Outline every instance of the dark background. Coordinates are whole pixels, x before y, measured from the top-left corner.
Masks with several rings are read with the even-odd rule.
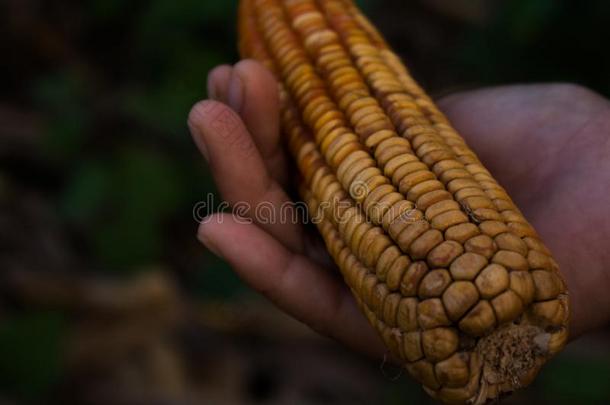
[[[236,63],[235,1],[177,0],[54,0],[1,0],[0,13],[0,404],[115,404],[368,403],[429,403],[419,388],[383,362],[361,359],[285,317],[244,286],[226,265],[204,250],[195,240],[196,223],[192,215],[193,206],[215,190],[209,175],[187,132],[186,117],[191,105],[204,96],[207,71],[219,63]],[[518,82],[567,81],[583,84],[610,96],[610,3],[606,0],[568,1],[540,0],[400,0],[370,1],[359,2],[406,61],[418,79],[436,96],[476,87]],[[610,401],[610,346],[607,332],[578,341],[544,370],[532,389],[511,398],[508,403],[604,403]]]

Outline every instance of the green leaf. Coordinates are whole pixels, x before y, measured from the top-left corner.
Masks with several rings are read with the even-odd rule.
[[[41,146],[47,156],[56,160],[68,160],[79,153],[86,139],[86,127],[90,120],[90,113],[86,107],[86,96],[83,92],[84,84],[78,79],[78,75],[67,70],[58,74],[46,76],[34,82],[32,90],[34,100],[41,110],[47,114],[47,122],[46,133]]]
[[[105,216],[95,226],[92,232],[96,254],[108,267],[123,270],[142,266],[157,262],[163,253],[164,224],[169,218],[178,213],[188,199],[188,188],[173,161],[159,151],[144,147],[129,146],[119,151],[108,170],[111,182],[106,200]],[[190,215],[190,208],[183,211]]]
[[[27,313],[19,318],[4,320],[0,328],[0,388],[3,392],[20,397],[31,398],[40,397],[59,381],[61,373],[62,340],[67,331],[65,322],[61,314],[46,312]]]
[[[109,172],[102,162],[96,161],[85,161],[79,169],[75,171],[68,183],[67,187],[61,195],[60,210],[64,217],[73,222],[83,223],[94,220],[96,215],[100,215],[104,204],[108,194],[111,180]]]
[[[125,88],[121,106],[127,114],[136,118],[144,124],[164,133],[169,136],[187,141],[190,138],[186,135],[186,118],[191,107],[198,101],[206,97],[206,80],[208,72],[214,67],[228,61],[222,54],[212,49],[206,49],[205,45],[191,43],[185,40],[174,44],[171,52],[164,56],[163,60],[158,62],[157,66],[164,66],[164,72],[157,74],[163,78],[160,82],[149,83],[145,86],[141,84],[133,85]]]

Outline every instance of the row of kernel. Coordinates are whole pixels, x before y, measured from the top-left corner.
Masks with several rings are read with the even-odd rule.
[[[351,241],[357,240],[351,244],[359,247],[362,255],[366,255],[367,261],[372,265],[382,250],[376,269],[379,276],[388,280],[391,289],[397,289],[403,273],[404,264],[409,260],[405,257],[399,257],[403,260],[389,260],[396,259],[397,251],[393,246],[387,247],[387,241],[382,238],[371,238],[380,231],[361,223],[359,227],[351,227],[344,230],[351,233],[345,236]],[[406,227],[415,220],[410,217],[397,216],[413,207],[397,202],[396,193],[390,194],[386,200],[381,199],[379,204],[371,204],[372,193],[364,203],[365,207],[368,205],[374,208],[386,206],[387,210],[377,210],[380,214],[378,220],[384,223],[386,228],[397,229],[399,224]],[[421,229],[421,225],[417,223],[405,232],[401,240],[402,249],[406,251],[411,242],[416,242],[417,236],[423,236],[420,242],[414,244],[418,251],[427,252],[430,241],[438,238],[430,238],[430,234],[414,233],[412,228]],[[301,169],[305,174],[305,178],[313,178],[312,168],[317,168],[319,173],[323,171],[320,167],[320,162],[316,165],[312,163],[311,158],[314,148],[303,148],[303,144],[297,144],[294,148],[298,161],[307,163]],[[338,187],[333,187],[332,173],[327,172],[325,177],[319,174],[318,179],[323,179],[320,188],[326,193],[325,200],[339,200],[344,196],[336,194],[340,191]],[[298,139],[303,136],[301,127],[294,124],[285,126],[291,140]],[[290,109],[285,109],[284,118],[291,117]],[[331,189],[335,194],[328,194]],[[351,221],[352,225],[358,222]],[[304,149],[308,153],[302,153]],[[402,209],[396,209],[398,205]],[[387,205],[382,204],[387,201]]]
[[[441,168],[452,155],[436,133],[420,113],[416,105],[403,94],[390,94],[386,100],[390,100],[389,105],[389,114],[394,117],[398,115],[405,119],[394,120],[403,123],[402,131],[413,141],[416,152],[425,163],[417,167],[418,162],[414,162],[404,168],[393,165],[390,173],[385,174],[392,176],[394,184],[398,182],[400,191],[407,195],[411,190],[411,199],[419,192],[428,191],[426,197],[417,205],[425,208],[431,204],[451,199],[451,195],[444,190],[442,185],[435,180],[434,174],[430,173],[427,166],[441,161]],[[373,46],[359,43],[351,47],[357,62],[361,63],[365,76],[372,77],[374,87],[382,88],[387,87],[386,93],[402,91],[402,87],[396,90],[396,84],[390,81],[392,74],[379,57],[375,55],[376,51]],[[498,219],[498,214],[492,210],[493,206],[489,200],[485,201],[480,196],[477,200],[464,202],[479,205],[474,208],[488,219]],[[444,221],[445,229],[453,225],[469,221],[461,211],[460,207],[453,205],[453,212],[444,213]],[[454,176],[443,179],[447,184],[452,180],[460,180],[455,176],[472,177],[462,168],[461,172],[453,170],[448,174]],[[349,31],[346,26],[349,20],[342,18],[338,20],[341,25],[334,27],[339,31],[354,32],[353,26]],[[326,11],[332,15],[334,2],[325,2]],[[385,83],[375,83],[381,69],[383,74],[381,76]],[[460,181],[455,181],[455,185],[460,187]],[[349,38],[343,39],[349,44]],[[484,194],[482,188],[479,194]],[[449,203],[443,205],[449,208]]]
[[[361,230],[359,234],[356,234],[360,236],[360,237],[370,232],[371,231],[370,227],[367,227],[367,225],[363,223],[360,223],[360,229],[364,229],[363,230],[362,232]],[[355,244],[358,246],[366,246],[366,244],[362,245]],[[376,234],[372,233],[371,236],[373,236]],[[357,240],[359,240],[358,237]],[[353,235],[352,236],[353,238]]]
[[[469,221],[460,210],[461,207],[451,200],[443,200],[443,196],[444,190],[434,190],[434,184],[431,178],[426,178],[425,175],[419,175],[416,170],[417,166],[420,162],[409,162],[405,155],[397,154],[395,160],[402,160],[402,163],[409,165],[413,168],[411,173],[407,172],[407,180],[413,179],[413,182],[421,181],[421,188],[429,187],[427,195],[435,196],[430,198],[431,205],[427,208],[428,219],[434,221],[433,214],[442,219],[437,222],[440,229],[445,230],[464,224]],[[472,204],[477,212],[478,218],[482,218],[487,221],[483,230],[492,230],[500,225],[498,213],[494,210],[490,201],[484,197],[483,191],[475,181],[469,181],[456,177],[449,177],[448,180],[450,190],[459,195],[461,190],[469,191],[467,189],[475,187],[479,190],[479,196],[465,194],[465,199],[469,199],[468,203]],[[473,240],[470,244],[474,250],[482,250],[494,252],[496,250],[492,240],[485,237],[478,237],[476,230],[473,235]],[[460,249],[446,242],[443,250],[456,255],[460,253]],[[458,168],[449,166],[447,160],[442,160],[438,167],[443,167],[455,173]],[[387,166],[386,175],[396,175],[392,172],[401,165],[394,164]],[[411,130],[411,135],[416,127],[405,128],[406,131]],[[341,27],[337,27],[337,30],[346,30],[345,25]],[[466,177],[470,177],[469,173],[462,169],[462,173],[465,173]],[[345,18],[340,21],[345,24]],[[438,202],[433,199],[438,197]],[[332,4],[330,1],[324,4]],[[427,143],[423,141],[424,147]],[[413,111],[418,111],[414,107]],[[455,256],[450,256],[450,258],[455,258]],[[452,161],[456,163],[459,167],[459,163]],[[400,173],[400,169],[396,172]],[[491,222],[495,221],[499,223]]]
[[[366,160],[366,155],[358,155],[355,151],[350,153],[346,154],[342,163],[337,170],[338,175],[345,188],[351,183],[362,184],[366,193],[362,195],[361,200],[364,200],[364,208],[375,208],[375,212],[371,217],[373,221],[382,219],[377,213],[384,210],[383,198],[390,201],[396,200],[395,194],[389,193],[386,194],[376,193],[377,188],[386,184],[388,182],[381,176],[375,176],[374,162],[370,159]],[[419,242],[414,244],[418,255],[424,255],[442,241],[442,235],[435,233],[424,234]],[[409,246],[404,243],[400,243],[399,245],[403,251],[408,251]],[[381,199],[373,202],[369,197],[373,195]],[[400,218],[398,219],[408,225],[411,220],[405,221]],[[393,211],[395,204],[387,209]],[[418,242],[411,239],[405,238],[411,242]],[[376,209],[381,205],[382,209]],[[307,119],[306,113],[303,118]],[[271,10],[271,15],[275,15]],[[391,225],[386,222],[386,226]]]
[[[405,97],[400,107],[395,110],[404,115],[404,111],[412,111],[411,116],[402,117],[410,124],[421,124],[422,121],[418,121],[418,117],[413,112],[423,109],[427,112],[428,118],[433,122],[442,124],[446,123],[446,119],[436,108],[432,102],[422,89],[415,83],[404,66],[396,56],[390,51],[386,49],[380,49],[381,56],[379,59],[391,66],[399,81],[404,85],[407,92],[417,98],[414,102]],[[492,212],[494,207],[489,199],[483,195],[474,195],[462,202],[470,210],[478,210],[483,218],[490,219],[485,217],[497,217],[497,213]],[[443,161],[439,166],[450,167],[447,173],[438,173],[438,168],[435,172],[446,184],[451,180],[458,178],[465,178],[470,177],[470,173],[464,170],[463,166],[450,161]],[[378,62],[375,67],[384,65]],[[401,130],[405,131],[408,129],[403,127]]]
[[[376,297],[376,291],[380,290],[380,284],[375,284],[374,278],[367,278],[365,271],[341,240],[329,221],[321,221],[319,226],[329,250],[346,275],[346,281],[355,294],[360,306],[372,325],[374,325],[392,352],[408,362],[407,368],[411,374],[430,389],[446,388],[450,390],[465,388],[470,392],[472,377],[470,371],[470,353],[458,352],[459,338],[457,332],[452,327],[439,327],[422,331],[417,323],[417,308],[418,300],[414,298],[401,298],[399,294],[391,294],[381,301]],[[315,210],[317,203],[309,191],[305,195],[311,210]],[[401,332],[396,332],[396,326],[400,327]],[[431,315],[423,311],[424,317]],[[475,365],[474,374],[479,373]]]
[[[401,185],[402,190],[409,200],[417,201],[418,205],[425,207],[443,198],[451,199],[451,195],[442,189],[442,185],[434,180],[434,175],[428,170],[427,166],[418,161],[410,152],[409,143],[400,138],[392,137],[384,133],[384,138],[379,144],[375,143],[369,146],[376,148],[375,153],[377,160],[382,167],[387,166],[386,172],[391,169],[390,174],[396,173],[393,177],[393,183]],[[434,225],[442,230],[458,223],[467,222],[468,218],[459,211],[457,204],[453,213],[439,212],[439,218],[434,221]],[[353,159],[359,163],[350,168],[351,175],[350,180],[356,178],[356,170],[369,169],[368,176],[377,170],[372,168],[373,162],[367,159],[364,154]],[[371,114],[377,111],[378,107],[371,104],[369,97],[358,101],[362,106],[361,110],[367,111]],[[347,61],[347,56],[338,49],[333,56],[333,60],[340,58]],[[427,146],[430,152],[434,152],[429,144],[421,146],[424,152]],[[388,158],[388,154],[392,154],[389,158],[395,158],[390,162]],[[321,24],[319,30],[326,29]],[[350,61],[338,65],[341,67]],[[331,4],[326,1],[325,6]],[[367,116],[362,113],[363,118]],[[402,163],[397,166],[397,162]],[[315,20],[319,22],[319,18]]]

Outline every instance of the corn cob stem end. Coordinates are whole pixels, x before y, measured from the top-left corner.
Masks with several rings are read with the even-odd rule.
[[[477,396],[468,401],[475,405],[480,405],[496,399],[503,394],[507,394],[531,384],[544,364],[564,347],[568,337],[567,328],[550,326],[545,327],[538,322],[534,323],[528,316],[522,316],[516,320],[501,327],[477,342],[475,352],[481,360],[481,372]],[[568,300],[567,293],[558,298],[563,304]]]
[[[549,349],[548,345],[550,334],[535,326],[510,324],[481,339],[477,347],[477,351],[483,360],[480,396],[483,404],[487,399],[486,387],[490,384],[503,384],[502,391],[513,391],[529,384],[533,379],[547,356]]]

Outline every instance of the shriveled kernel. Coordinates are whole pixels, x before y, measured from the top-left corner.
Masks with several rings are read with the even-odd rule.
[[[383,309],[383,321],[390,327],[396,327],[396,322],[398,307],[402,298],[400,294],[396,293],[392,293],[387,296],[384,302]]]
[[[527,245],[530,250],[534,250],[547,255],[550,256],[550,252],[546,246],[537,238],[529,237],[524,237],[523,240]]]
[[[400,302],[398,307],[397,320],[397,326],[402,330],[406,332],[413,331],[417,330],[418,320],[418,300],[414,298],[403,298]]]
[[[516,293],[521,299],[524,305],[528,305],[533,301],[535,292],[535,285],[532,277],[529,272],[511,272],[509,276],[510,276],[510,289]]]
[[[389,184],[385,184],[376,188],[370,192],[362,204],[364,211],[370,214],[372,222],[378,224],[382,223],[383,217],[392,206],[398,201],[402,200],[402,196],[398,193],[394,192],[394,187]]]
[[[535,292],[534,299],[537,301],[542,301],[552,299],[557,297],[561,291],[561,281],[555,273],[543,270],[537,270],[532,272],[531,273],[535,287]]]
[[[461,178],[466,178],[470,177],[470,173],[467,171],[463,169],[459,168],[454,168],[456,169],[451,169],[443,172],[440,175],[440,179],[443,183],[447,183],[453,180]]]
[[[410,224],[402,230],[402,231],[398,236],[394,237],[397,243],[403,252],[408,252],[409,247],[415,240],[426,232],[430,227],[428,221],[420,220]]]
[[[377,262],[375,271],[377,276],[380,281],[385,282],[386,276],[391,267],[392,263],[399,257],[401,256],[401,252],[396,246],[392,245],[382,252]]]
[[[460,205],[456,201],[452,200],[445,200],[434,204],[427,208],[425,212],[425,216],[428,220],[432,220],[435,217],[446,212],[454,210],[460,210]]]
[[[430,180],[434,180],[436,177],[432,172],[428,171],[426,166],[426,170],[423,170],[408,174],[401,179],[399,186],[399,191],[404,194],[406,194],[415,186],[425,181]]]
[[[394,135],[392,131],[386,130],[380,130],[372,135],[368,138],[366,140],[365,145],[369,148],[374,150],[379,144],[385,140],[390,138]]]
[[[446,387],[453,388],[462,387],[468,383],[470,374],[470,371],[468,363],[468,354],[457,352],[450,357],[440,362],[435,365],[435,374],[440,384]]]
[[[435,390],[441,387],[434,373],[434,366],[428,360],[423,359],[413,363],[409,363],[405,366],[410,375],[417,381],[429,388]]]
[[[538,238],[536,231],[528,224],[521,222],[510,222],[506,225],[508,225],[509,229],[513,232],[518,236],[522,238],[529,237],[533,237]]]
[[[460,201],[462,201],[468,198],[475,196],[485,197],[487,196],[484,190],[477,186],[478,187],[465,187],[455,192],[455,198]]]
[[[525,242],[520,238],[514,234],[509,232],[498,234],[494,239],[499,249],[504,250],[516,252],[525,257],[528,253],[528,248]]]
[[[565,321],[567,317],[567,311],[563,303],[559,300],[551,300],[532,304],[531,310],[530,310],[533,315],[543,320],[552,326],[558,326],[562,325]]]
[[[448,228],[445,232],[445,236],[446,240],[452,240],[457,242],[463,244],[468,240],[480,234],[480,230],[475,224],[471,223],[465,223],[457,225]]]
[[[444,185],[437,180],[429,180],[418,184],[411,188],[407,194],[407,199],[410,201],[416,201],[422,196],[430,192],[438,190],[444,191]]]
[[[444,231],[450,227],[463,223],[468,223],[468,216],[461,211],[457,210],[452,210],[438,215],[431,220],[431,225],[432,227],[441,231]]]
[[[483,269],[476,279],[475,283],[482,298],[489,299],[494,297],[508,288],[510,281],[508,272],[503,266],[496,264],[491,264],[484,269]]]
[[[427,257],[427,261],[430,267],[447,267],[459,256],[463,253],[463,249],[462,245],[454,241],[445,241],[440,244],[430,251]]]
[[[497,317],[498,321],[500,324],[514,320],[523,312],[523,305],[521,300],[517,294],[511,290],[508,290],[494,298],[491,302]]]
[[[416,220],[415,215],[414,204],[409,202],[405,200],[400,200],[392,205],[388,211],[383,215],[382,220],[382,224],[384,229],[388,230],[390,235],[395,238],[397,234],[393,234],[390,229],[393,223],[397,221],[401,223],[410,224],[414,223]]]
[[[439,189],[432,191],[428,192],[420,196],[416,201],[416,206],[420,209],[424,211],[432,205],[437,203],[441,201],[448,200],[452,199],[452,195],[447,191],[443,189]]]
[[[500,234],[508,232],[508,228],[503,222],[491,220],[487,220],[489,221],[484,221],[479,224],[479,227],[483,233],[493,238]]]
[[[436,269],[428,272],[423,279],[420,284],[419,289],[419,296],[422,298],[426,298],[437,297],[441,296],[444,290],[448,287],[452,280],[450,275],[448,271],[443,269]]]
[[[493,329],[496,323],[496,319],[492,305],[487,300],[481,300],[465,315],[459,323],[459,328],[464,332],[472,336],[481,336]]]
[[[473,179],[456,179],[447,184],[447,188],[450,192],[455,194],[457,192],[464,189],[471,188],[477,189],[481,189],[481,186]]]
[[[452,328],[440,327],[438,328],[430,329],[422,332],[422,344],[424,353],[427,359],[434,363],[445,359],[455,353],[458,347],[459,340],[457,332]]]
[[[504,250],[499,250],[493,257],[491,261],[494,263],[499,264],[510,270],[519,271],[527,271],[529,268],[527,261],[523,256],[518,253],[510,251]]]
[[[467,252],[476,253],[483,256],[487,258],[491,258],[494,254],[497,248],[493,240],[487,235],[482,234],[482,235],[475,236],[467,240],[464,247]]]
[[[562,326],[556,328],[556,331],[551,336],[547,343],[548,354],[552,356],[560,352],[565,346],[568,340],[568,328],[562,325]],[[568,311],[566,307],[566,314]]]
[[[422,359],[424,355],[421,343],[421,331],[414,331],[414,332],[403,333],[403,350],[405,357],[408,362],[414,362]]]
[[[405,145],[399,146],[395,145],[389,148],[386,148],[386,142],[382,142],[382,143],[375,153],[377,157],[377,163],[382,164],[385,160],[385,158],[389,150],[392,154],[394,150],[398,153],[388,160],[383,166],[384,174],[391,179],[397,171],[411,164],[416,164],[419,168],[424,169],[425,165],[422,166],[421,162],[418,161],[416,156],[409,153],[409,148]],[[413,172],[410,170],[405,173],[400,173],[397,177],[402,178],[407,173]],[[401,139],[396,137],[387,139],[390,141]],[[397,183],[398,178],[393,183]]]
[[[483,256],[475,253],[467,252],[458,257],[451,263],[450,272],[454,280],[473,280],[477,275],[488,263],[487,259]]]
[[[523,222],[523,218],[522,215],[515,211],[511,210],[503,210],[501,214],[504,221],[509,222]]]
[[[420,302],[417,306],[417,319],[419,326],[423,329],[429,329],[441,326],[449,326],[451,323],[447,317],[442,301],[438,298],[431,298]]]
[[[358,204],[362,205],[371,192],[382,186],[388,185],[389,181],[385,176],[381,175],[379,169],[375,168],[375,170],[370,169],[365,172],[359,174],[351,184],[358,187],[363,189],[355,193],[356,195],[352,196]],[[371,216],[369,211],[369,215]]]
[[[499,211],[503,211],[512,209],[514,207],[512,203],[503,198],[493,198],[493,202],[496,207]]]
[[[439,177],[445,172],[451,170],[462,169],[464,165],[456,160],[452,159],[451,160],[447,160],[441,161],[435,164],[433,168],[434,173],[438,175]]]
[[[410,256],[414,259],[420,259],[425,258],[428,253],[429,252],[443,241],[443,236],[441,232],[435,229],[430,229],[420,236],[413,242],[409,248],[409,252]]]
[[[421,261],[417,261],[412,263],[408,268],[403,277],[400,284],[400,290],[403,295],[407,297],[416,296],[418,292],[419,286],[421,281],[428,271],[428,268],[425,262]]]
[[[361,252],[358,253],[364,258],[364,263],[367,267],[374,268],[376,267],[380,257],[383,252],[390,247],[394,246],[392,240],[385,235],[380,235],[376,237],[365,247],[361,244],[360,247]]]
[[[462,205],[468,210],[474,210],[480,208],[495,209],[495,208],[492,202],[488,197],[484,196],[473,196],[467,198],[462,201]]]
[[[415,231],[423,233],[430,226],[419,221],[415,221],[411,218],[405,215],[401,215],[393,220],[387,228],[389,234],[393,240],[397,241],[399,247],[404,251],[403,246],[408,246],[408,242],[398,243],[398,239],[400,234],[406,230],[415,226],[417,226],[422,229],[410,229],[410,233]]]
[[[390,163],[386,168],[386,170],[391,173],[390,177],[392,178],[393,184],[399,184],[399,190],[403,195],[409,190],[405,190],[404,185],[401,189],[400,185],[403,179],[407,177],[416,173],[426,172],[431,174],[433,177],[433,174],[429,172],[427,167],[424,163],[417,161],[409,161],[393,169]],[[410,189],[414,184],[409,187]]]
[[[405,272],[411,263],[409,258],[403,254],[395,260],[390,267],[386,275],[386,285],[390,291],[395,291],[399,289],[401,281]]]
[[[364,265],[370,268],[375,266],[381,252],[386,248],[392,245],[392,241],[387,237],[379,227],[373,227],[365,234],[364,234],[358,248],[357,255],[358,257],[362,258]],[[375,249],[371,248],[376,245]]]
[[[442,299],[448,315],[451,320],[456,321],[472,307],[479,299],[479,294],[474,284],[468,281],[456,281],[447,288],[443,294]]]
[[[375,151],[375,156],[378,163],[384,170],[384,174],[389,177],[391,177],[394,170],[398,167],[409,162],[417,161],[417,156],[412,155],[408,141],[405,139],[393,136],[381,142]]]
[[[386,285],[382,283],[378,283],[375,287],[373,291],[371,306],[371,310],[379,317],[381,317],[383,313],[384,302],[389,293],[389,291]]]
[[[377,321],[378,326],[377,328],[381,333],[382,338],[386,346],[393,353],[397,353],[401,359],[404,358],[403,353],[402,337],[400,333],[395,329],[387,327],[382,321]]]
[[[360,294],[364,302],[370,305],[373,301],[373,292],[375,287],[378,283],[377,278],[373,275],[369,273],[364,279],[361,289]]]
[[[529,266],[533,269],[542,269],[550,271],[554,268],[552,260],[547,254],[533,250],[528,252],[527,258]]]
[[[439,401],[449,404],[460,404],[465,403],[474,396],[475,396],[479,388],[478,381],[472,381],[465,387],[454,388],[444,387],[436,391],[428,390],[428,394]],[[486,387],[485,393],[494,398],[499,395],[493,391],[495,386]]]
[[[480,222],[493,221],[502,221],[502,216],[494,209],[478,208],[472,211],[473,216]]]
[[[380,229],[372,226],[371,224],[365,222],[359,225],[354,231],[350,238],[349,237],[350,242],[349,244],[353,252],[359,252],[359,247],[363,240],[365,235],[370,234],[370,230],[375,230],[378,237],[380,234]]]

